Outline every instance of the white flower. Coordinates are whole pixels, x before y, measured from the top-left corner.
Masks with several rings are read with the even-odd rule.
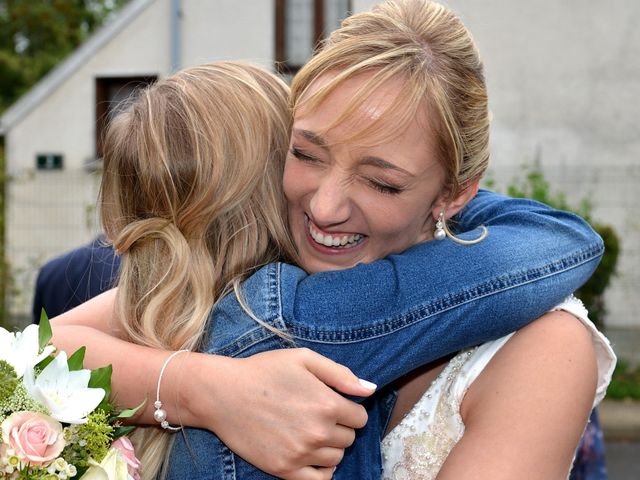
[[[127,463],[120,451],[117,449],[111,448],[100,464],[89,459],[91,466],[79,480],[132,480],[132,477],[128,473]]]
[[[105,391],[100,388],[88,388],[90,376],[90,370],[69,371],[65,352],[61,351],[48,366],[35,379],[33,369],[27,369],[24,376],[24,384],[30,395],[49,409],[52,418],[64,423],[75,424],[86,423],[88,414],[92,412],[100,403],[104,397]]]
[[[39,354],[39,339],[38,326],[33,324],[25,328],[23,332],[12,333],[0,327],[0,360],[4,360],[14,367],[18,378],[22,377],[27,369],[34,366],[55,351],[55,347],[48,345]]]

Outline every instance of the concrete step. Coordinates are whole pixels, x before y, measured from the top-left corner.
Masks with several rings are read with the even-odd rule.
[[[631,441],[636,442],[640,441],[640,401],[615,401],[605,399],[598,408],[599,408],[600,419],[606,441]]]

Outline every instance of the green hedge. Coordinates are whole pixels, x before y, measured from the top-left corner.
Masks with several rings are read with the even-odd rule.
[[[612,380],[607,391],[607,398],[618,400],[629,399],[640,400],[640,366],[632,366],[623,360],[619,360],[615,369]]]

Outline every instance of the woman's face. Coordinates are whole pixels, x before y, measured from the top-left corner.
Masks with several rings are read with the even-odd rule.
[[[393,253],[398,253],[419,242],[432,238],[435,218],[444,205],[444,170],[436,158],[435,138],[428,123],[426,112],[414,119],[396,137],[378,141],[371,135],[359,136],[356,141],[344,141],[381,115],[392,104],[403,84],[399,81],[389,82],[372,95],[345,121],[326,131],[368,77],[362,75],[343,83],[312,111],[301,110],[294,120],[292,136],[284,174],[284,189],[288,204],[289,223],[300,257],[301,267],[310,272],[341,269],[376,260]],[[394,118],[382,118],[382,131],[390,131],[396,126]],[[327,75],[316,80],[312,88],[317,88],[332,77]]]

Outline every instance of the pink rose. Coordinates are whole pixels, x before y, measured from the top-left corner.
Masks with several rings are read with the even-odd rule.
[[[3,442],[11,446],[15,451],[17,456],[32,465],[41,466],[47,465],[57,458],[65,446],[62,424],[44,414],[24,411],[14,413],[2,422],[1,428]]]
[[[142,465],[135,455],[134,448],[128,437],[121,437],[114,441],[111,447],[119,450],[126,461],[127,462],[128,474],[136,480],[140,480],[139,470]]]

